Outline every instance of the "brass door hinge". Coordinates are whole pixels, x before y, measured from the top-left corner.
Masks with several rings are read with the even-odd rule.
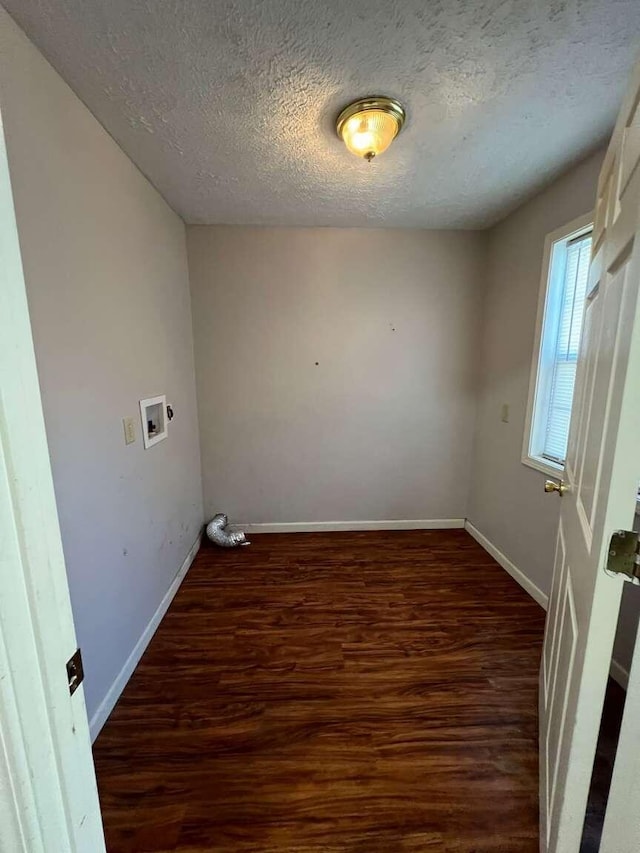
[[[618,530],[611,536],[607,560],[606,571],[613,575],[623,575],[624,579],[636,584],[640,584],[640,541],[638,533],[625,530]]]
[[[69,660],[66,665],[66,669],[68,678],[68,683],[70,695],[73,695],[84,679],[84,674],[81,650],[78,648],[74,654]]]

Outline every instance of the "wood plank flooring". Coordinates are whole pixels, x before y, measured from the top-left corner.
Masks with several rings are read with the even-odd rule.
[[[253,536],[251,547],[228,551],[205,544],[94,748],[109,853],[159,853],[163,851],[231,853],[538,853],[537,680],[545,612],[464,532],[456,530],[274,535]]]

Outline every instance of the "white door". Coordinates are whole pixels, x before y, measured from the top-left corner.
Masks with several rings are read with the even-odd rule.
[[[632,530],[636,493],[640,479],[640,207],[640,66],[636,68],[601,171],[596,204],[592,259],[565,477],[567,490],[562,497],[553,582],[546,627],[540,682],[540,744],[541,850],[551,853],[578,853],[622,589],[623,579],[605,572],[611,534],[618,529]],[[640,848],[602,847],[608,853]],[[635,746],[636,767],[640,766],[640,745]],[[621,825],[620,839],[630,832]],[[612,789],[611,808],[616,800]]]
[[[70,696],[66,665],[76,646],[36,370],[2,126],[0,121],[0,852],[15,853],[100,853],[105,850],[82,685]]]

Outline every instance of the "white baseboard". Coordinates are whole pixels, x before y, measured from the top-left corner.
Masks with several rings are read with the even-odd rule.
[[[464,528],[545,610],[548,605],[548,597],[471,523],[462,519],[437,519],[433,520],[400,520],[280,523],[251,523],[243,525],[229,525],[230,528],[238,528],[257,533],[283,533],[337,531],[450,529]],[[89,722],[92,744],[107,720],[168,609],[201,546],[201,534],[193,545],[160,604],[109,690]],[[610,672],[612,678],[626,691],[630,673],[613,659]]]
[[[186,557],[183,563],[158,607],[115,680],[89,722],[91,741],[94,742],[116,704],[119,698],[176,594],[194,559],[200,547],[202,535],[199,535]]]
[[[629,673],[623,666],[613,659],[612,658],[610,669],[610,676],[615,681],[626,691],[628,687],[629,679]]]
[[[468,520],[465,524],[465,528],[470,534],[530,595],[539,604],[546,610],[548,606],[548,596],[520,570],[492,543],[471,523]]]
[[[543,592],[473,525],[468,520],[465,524],[465,528],[470,534],[546,611],[548,607],[548,596]],[[610,667],[610,676],[615,681],[626,691],[628,686],[629,678],[629,672],[613,658]]]
[[[248,533],[297,533],[320,532],[394,530],[449,529],[464,528],[465,520],[461,518],[445,519],[382,520],[347,521],[303,522],[279,523],[260,523],[230,524],[228,528],[232,530],[241,529]]]

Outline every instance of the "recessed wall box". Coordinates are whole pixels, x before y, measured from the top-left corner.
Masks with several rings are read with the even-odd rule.
[[[167,429],[166,394],[154,397],[140,400],[140,408],[142,424],[142,431],[145,450],[166,438],[168,434]]]

